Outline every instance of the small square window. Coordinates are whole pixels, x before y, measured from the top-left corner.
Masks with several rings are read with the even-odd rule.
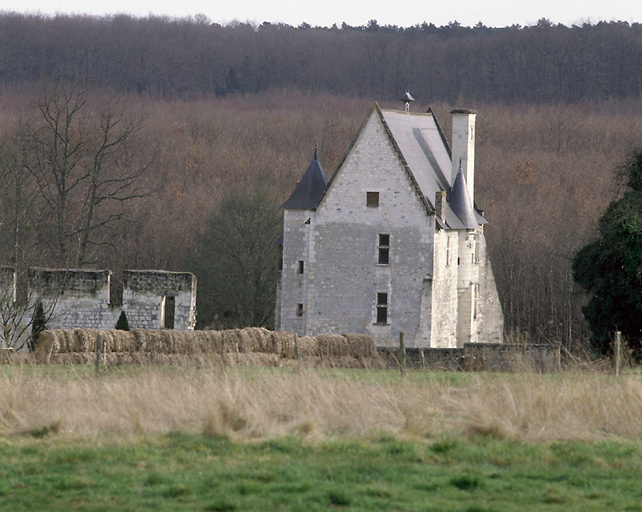
[[[297,317],[302,317],[304,312],[303,304],[299,303],[298,305],[297,303]]]
[[[366,203],[367,207],[378,207],[379,205],[379,192],[367,192],[366,195]]]
[[[303,274],[304,272],[304,262],[303,260],[299,260],[298,263],[298,274]]]

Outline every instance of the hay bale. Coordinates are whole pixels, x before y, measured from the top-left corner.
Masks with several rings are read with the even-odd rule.
[[[299,353],[301,358],[314,356],[315,357],[319,357],[319,351],[318,342],[316,338],[308,336],[304,336],[302,337],[298,337]]]
[[[78,328],[73,330],[71,335],[73,347],[68,351],[77,353],[95,351],[96,349],[96,342],[99,330]]]
[[[344,333],[343,336],[344,336],[353,356],[367,358],[378,357],[378,353],[373,339],[368,335],[353,333]]]
[[[347,343],[347,339],[340,335],[333,335],[330,334],[326,335],[320,335],[316,337],[318,345],[318,350],[322,353],[324,358],[340,356],[349,354],[349,347]]]

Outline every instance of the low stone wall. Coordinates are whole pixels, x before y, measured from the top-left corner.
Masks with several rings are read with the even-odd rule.
[[[470,343],[461,348],[453,349],[405,348],[405,363],[407,369],[443,370],[448,371],[503,371],[507,372],[518,371],[553,372],[560,370],[560,346],[549,344],[506,344]],[[402,358],[398,348],[386,347],[377,347],[380,357],[385,361],[388,368],[399,368]]]

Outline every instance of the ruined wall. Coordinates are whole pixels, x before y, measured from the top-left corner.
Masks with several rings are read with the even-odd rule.
[[[161,271],[124,271],[123,305],[112,303],[110,296],[111,270],[31,268],[28,272],[28,286],[16,293],[16,273],[14,267],[1,267],[0,272],[0,288],[3,302],[14,301],[17,294],[30,308],[39,302],[43,303],[48,329],[86,328],[104,330],[114,328],[121,311],[125,311],[130,328],[172,328],[178,330],[190,330],[194,328],[196,317],[196,279],[193,274]],[[29,322],[32,312],[28,310],[24,321]],[[171,325],[166,315],[173,312]]]
[[[137,328],[156,329],[167,328],[181,330],[193,330],[196,320],[196,277],[190,273],[185,273],[151,270],[136,270],[123,272],[123,302],[122,309],[127,313],[130,328]]]
[[[116,312],[110,307],[110,286],[111,272],[107,270],[68,270],[41,268],[29,269],[29,283],[31,299],[34,303],[38,300],[42,301],[48,318],[47,327],[51,329],[74,327],[81,327],[99,329],[108,329],[114,326],[120,310]]]

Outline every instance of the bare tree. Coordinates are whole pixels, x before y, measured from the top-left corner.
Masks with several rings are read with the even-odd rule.
[[[55,220],[53,249],[59,264],[67,267],[73,264],[80,267],[89,262],[91,246],[110,244],[104,232],[116,222],[125,218],[121,206],[110,208],[110,204],[125,202],[151,193],[150,189],[142,185],[140,180],[154,158],[141,156],[149,153],[140,148],[133,149],[143,129],[143,117],[130,114],[125,103],[106,98],[102,106],[91,106],[88,87],[74,82],[56,81],[44,91],[38,102],[38,116],[33,122],[29,137],[32,154],[28,168],[37,181],[41,196],[53,214]]]
[[[0,348],[7,349],[17,352],[27,347],[32,351],[37,340],[32,338],[32,328],[37,317],[36,312],[39,308],[44,324],[53,318],[56,307],[57,300],[55,295],[47,299],[40,297],[38,293],[30,287],[22,293],[17,292],[16,271],[14,267],[0,267]]]

